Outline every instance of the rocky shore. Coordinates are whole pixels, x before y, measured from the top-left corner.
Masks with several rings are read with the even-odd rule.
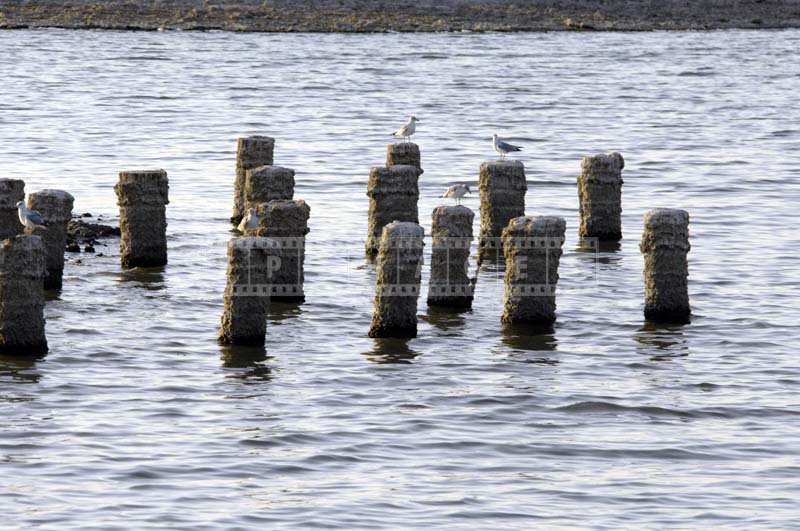
[[[217,2],[193,0],[4,0],[0,4],[0,29],[51,27],[78,29],[156,30],[213,30],[271,32],[391,32],[482,31],[542,31],[575,30],[592,31],[697,30],[739,28],[800,28],[800,3],[796,0],[677,0],[636,1],[624,0],[432,0],[419,2],[404,0],[281,0],[273,1],[239,0]]]

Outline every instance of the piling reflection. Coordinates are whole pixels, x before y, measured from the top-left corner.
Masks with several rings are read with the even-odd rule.
[[[621,245],[620,241],[601,241],[594,238],[581,238],[573,250],[578,260],[584,262],[588,262],[594,265],[599,264],[605,265],[618,263],[622,260]]]
[[[245,380],[253,380],[270,381],[273,377],[273,370],[265,363],[268,359],[266,348],[263,346],[221,346],[221,353],[222,366],[227,369],[244,369],[226,376],[229,378],[233,378]]]
[[[300,302],[291,303],[287,302],[279,302],[271,301],[269,306],[268,317],[268,322],[278,324],[284,321],[298,318],[304,313]]]
[[[662,361],[680,357],[685,357],[689,355],[689,348],[683,325],[677,324],[663,324],[647,322],[636,332],[635,339],[637,343],[637,353],[648,357],[653,361]]]
[[[558,360],[547,357],[532,359],[528,357],[526,353],[556,352],[558,344],[553,325],[519,325],[505,324],[501,330],[501,339],[503,344],[513,350],[510,358],[516,358],[527,363],[558,364]]]
[[[422,317],[426,321],[438,329],[444,331],[457,331],[463,328],[466,323],[466,315],[472,312],[472,309],[458,308],[449,308],[429,306],[426,315]]]
[[[409,364],[420,354],[409,347],[409,339],[397,338],[374,338],[374,346],[372,350],[364,354],[370,362],[380,364]]]
[[[133,283],[144,289],[157,291],[165,289],[165,266],[158,266],[160,267],[123,269],[118,274],[118,281],[124,283]]]
[[[35,372],[37,360],[42,359],[44,355],[33,356],[20,353],[20,355],[10,355],[0,354],[0,382],[7,382],[28,384],[33,383],[38,383],[41,377],[41,373]]]

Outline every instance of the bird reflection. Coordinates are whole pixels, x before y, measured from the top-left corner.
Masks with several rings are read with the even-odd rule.
[[[222,366],[227,369],[247,369],[243,371],[238,371],[228,376],[230,378],[234,378],[246,380],[264,380],[268,381],[272,379],[272,370],[265,363],[268,358],[265,346],[221,346],[221,352]]]
[[[663,324],[647,322],[637,331],[635,338],[638,344],[637,353],[649,356],[652,361],[661,361],[689,355],[689,349],[683,325],[675,324]]]
[[[419,354],[408,346],[409,340],[401,338],[374,338],[374,347],[371,351],[364,354],[371,362],[379,364],[410,364]]]

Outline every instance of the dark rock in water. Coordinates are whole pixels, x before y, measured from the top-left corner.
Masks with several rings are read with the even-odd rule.
[[[99,257],[103,257],[104,255],[104,253],[97,253],[96,256]]]
[[[84,252],[90,253],[94,253],[95,252],[95,248],[92,245],[88,244],[90,245],[85,245],[84,250]]]
[[[67,252],[76,253],[80,253],[80,247],[77,243],[73,242],[72,242],[67,245],[66,250]]]
[[[99,238],[110,237],[120,237],[120,228],[100,224],[88,223],[78,219],[74,219],[69,222],[67,229],[68,237],[70,241],[91,242]]]
[[[92,217],[92,214],[87,212],[80,215],[82,216],[79,217],[90,218]]]

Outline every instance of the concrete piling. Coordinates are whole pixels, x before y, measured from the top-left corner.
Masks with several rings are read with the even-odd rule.
[[[19,220],[18,209],[16,205],[19,201],[23,201],[25,196],[24,188],[25,184],[21,179],[0,179],[0,240],[15,236],[23,232],[23,226]]]
[[[7,354],[36,356],[46,353],[48,349],[45,332],[43,279],[45,274],[45,247],[40,237],[33,235],[18,235],[0,242],[0,354]]]
[[[522,162],[517,160],[498,160],[481,163],[479,178],[480,208],[481,224],[479,246],[479,259],[490,258],[500,255],[502,246],[501,239],[504,228],[508,226],[510,220],[524,215],[527,186],[524,167]]]
[[[603,154],[583,158],[581,164],[581,173],[578,178],[579,209],[580,215],[579,237],[584,238],[592,237],[605,241],[614,241],[622,239],[621,218],[621,196],[623,180],[621,174],[624,164],[624,158],[617,152],[609,154]]]
[[[556,286],[559,278],[558,269],[564,241],[566,225],[563,218],[555,216],[523,216],[512,219],[503,233],[502,238],[505,260],[505,283],[503,323],[512,324],[549,324],[555,321],[556,302],[555,297]]]
[[[690,319],[690,308],[688,290],[688,264],[687,255],[690,249],[689,236],[689,215],[687,211],[678,209],[653,209],[644,215],[644,230],[640,244],[640,250],[644,256],[645,305],[644,312],[646,319],[655,322],[664,322],[687,323]]]
[[[424,231],[417,223],[396,221],[384,226],[382,234],[377,263],[376,291],[372,321],[369,333],[369,337],[417,337],[417,301],[419,294],[423,256],[423,243]]]
[[[245,193],[247,170],[263,166],[271,166],[273,162],[275,139],[265,136],[251,136],[237,139],[236,176],[234,186],[234,207],[231,222],[236,225],[240,222],[245,213]]]
[[[62,279],[64,264],[64,255],[67,237],[67,225],[71,219],[74,200],[73,196],[66,191],[46,189],[28,195],[28,208],[40,212],[45,223],[45,227],[32,229],[31,233],[39,235],[42,239],[45,248],[46,260],[46,271],[44,279],[44,289],[60,289],[62,285]]]
[[[368,234],[365,247],[367,256],[373,259],[378,253],[384,227],[394,221],[418,223],[418,201],[419,195],[418,180],[420,172],[417,167],[410,165],[396,165],[388,167],[375,167],[371,169],[368,184],[367,194],[369,198],[368,223]]]
[[[409,165],[418,167],[420,176],[423,172],[421,166],[421,158],[419,146],[411,142],[396,142],[387,145],[386,167],[401,165]]]
[[[261,204],[256,208],[260,226],[254,231],[247,231],[248,235],[254,232],[257,236],[268,237],[276,244],[270,252],[270,281],[271,285],[270,296],[272,301],[281,302],[301,302],[305,301],[304,288],[305,235],[309,232],[308,223],[310,208],[304,200],[276,200]]]
[[[119,182],[114,186],[120,210],[120,226],[121,234],[120,245],[122,268],[163,266],[167,263],[166,218],[166,206],[168,202],[168,182],[167,173],[163,170],[144,170],[140,171],[124,171],[119,173]]]
[[[293,200],[295,180],[295,170],[279,166],[261,166],[247,170],[245,188],[245,211],[250,208],[257,207],[259,204],[274,200]]]
[[[232,238],[228,245],[228,257],[227,282],[224,297],[224,307],[219,334],[220,343],[230,345],[263,345],[266,337],[266,319],[269,306],[270,284],[269,280],[270,256],[274,248],[274,243],[268,238],[247,236]]]
[[[465,206],[439,206],[434,209],[432,216],[432,245],[431,272],[427,302],[428,306],[439,306],[457,308],[470,308],[473,300],[473,284],[468,275],[468,263],[471,243],[473,239],[473,226],[474,212]]]

